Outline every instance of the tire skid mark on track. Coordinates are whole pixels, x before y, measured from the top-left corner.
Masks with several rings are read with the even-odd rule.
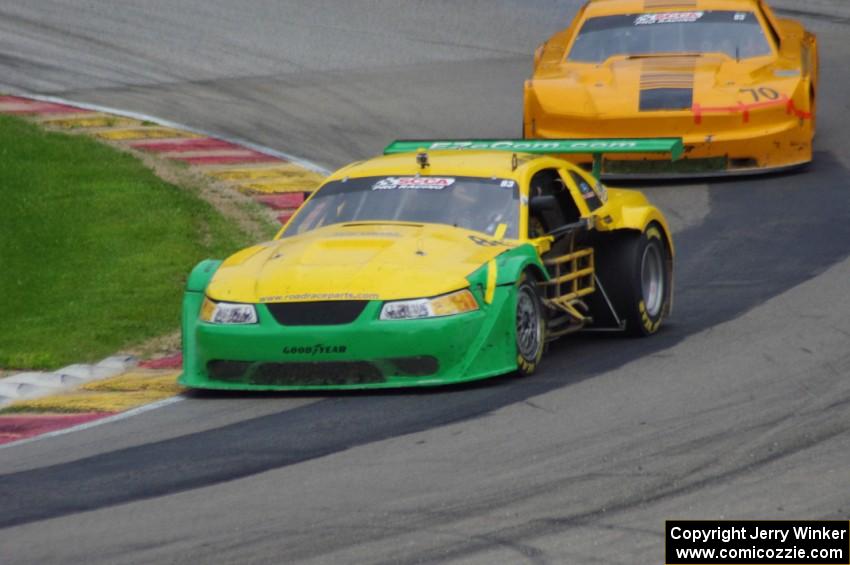
[[[441,504],[437,512],[412,511],[381,516],[391,527],[374,527],[342,524],[341,531],[317,553],[312,545],[300,553],[297,541],[290,544],[286,558],[293,561],[320,557],[332,562],[336,552],[376,543],[391,548],[404,535],[422,531],[440,533],[444,530],[459,533],[441,544],[433,543],[412,557],[403,553],[389,554],[382,563],[476,562],[495,545],[507,543],[533,547],[545,538],[558,538],[570,529],[600,526],[600,522],[615,520],[633,511],[638,512],[657,505],[754,476],[769,474],[768,466],[781,460],[802,454],[845,436],[850,424],[844,416],[850,396],[822,407],[828,399],[813,399],[788,414],[779,403],[785,392],[774,391],[771,398],[777,403],[768,418],[739,425],[730,415],[745,413],[752,402],[732,402],[723,407],[732,411],[720,415],[722,431],[701,425],[715,417],[707,410],[700,418],[688,413],[686,428],[694,435],[671,447],[668,442],[681,437],[683,421],[678,418],[671,422],[654,421],[652,426],[632,436],[605,465],[610,471],[600,470],[597,465],[579,473],[548,475],[551,479],[472,494],[454,503]],[[517,508],[535,507],[537,502],[548,511],[540,511],[537,518],[491,530],[476,517],[507,515]],[[585,509],[573,512],[554,510],[544,501],[555,493],[599,493],[591,499],[578,495],[576,505]],[[634,487],[626,493],[613,485],[626,480]],[[594,443],[596,438],[573,439],[574,443]],[[850,353],[839,364],[850,366]],[[325,526],[337,530],[340,526],[330,523]],[[667,446],[653,451],[653,445]],[[801,373],[798,378],[803,379],[809,374]]]
[[[576,514],[534,519],[522,524],[489,532],[479,540],[472,540],[436,550],[419,553],[414,557],[407,559],[378,562],[382,565],[392,563],[441,563],[469,558],[479,553],[490,550],[492,546],[481,542],[486,539],[509,540],[514,543],[530,544],[536,538],[560,533],[571,528],[596,524],[602,519],[614,517],[618,514],[640,507],[644,507],[669,499],[682,496],[725,483],[771,464],[778,460],[798,454],[850,432],[850,426],[838,425],[833,421],[831,427],[829,418],[825,418],[820,428],[822,432],[813,437],[807,434],[800,434],[794,444],[778,452],[766,454],[759,458],[705,477],[694,480],[689,478],[704,467],[699,465],[657,480],[654,487],[622,500],[604,501],[596,509]],[[508,506],[519,498],[542,496],[549,492],[557,491],[571,485],[594,480],[594,476],[571,476],[555,482],[537,486],[533,492],[500,500],[491,500],[470,512],[459,515],[444,512],[435,523],[443,525],[450,521],[465,518],[484,508],[490,511],[501,506]],[[757,431],[765,428],[763,424],[745,432]],[[416,528],[428,527],[426,523],[415,524]]]

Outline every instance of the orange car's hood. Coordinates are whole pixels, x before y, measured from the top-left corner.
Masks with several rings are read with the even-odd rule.
[[[754,102],[754,96],[741,91],[769,80],[771,87],[779,97],[793,93],[798,79],[793,77],[774,77],[771,66],[760,60],[736,61],[719,54],[705,54],[700,56],[616,57],[600,65],[567,65],[560,75],[533,81],[535,96],[543,111],[549,114],[611,116],[628,116],[645,108],[646,100],[662,91],[674,91],[670,107],[666,107],[663,98],[653,110],[690,110],[692,103],[710,106],[736,106],[739,101]]]
[[[480,244],[482,234],[448,226],[429,224],[346,224],[330,226],[252,247],[233,255],[221,265],[207,289],[207,294],[215,300],[251,303],[272,302],[300,302],[322,300],[387,300],[436,296],[468,286],[467,276],[509,248],[508,244],[484,246]]]

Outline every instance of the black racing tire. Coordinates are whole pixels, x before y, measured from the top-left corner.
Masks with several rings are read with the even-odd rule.
[[[533,278],[524,276],[517,285],[516,292],[515,318],[517,358],[517,371],[520,376],[529,376],[535,372],[542,358],[545,346],[546,322],[543,305],[540,298],[538,289]]]
[[[626,324],[625,330],[627,334],[640,337],[652,335],[658,331],[665,315],[670,311],[671,289],[670,256],[661,228],[655,223],[649,225],[644,232],[625,235],[611,242],[612,246],[605,254],[606,263],[602,272],[599,273],[600,279],[618,315]]]

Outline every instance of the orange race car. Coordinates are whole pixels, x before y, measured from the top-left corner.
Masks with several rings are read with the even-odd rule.
[[[764,0],[592,0],[585,4],[569,27],[553,36],[536,50],[533,77],[525,83],[523,134],[525,138],[683,137],[687,157],[672,164],[651,155],[630,155],[605,160],[602,173],[607,176],[647,177],[754,173],[794,167],[811,162],[818,74],[817,38],[797,21],[777,18]],[[569,160],[589,166],[592,157],[572,155]]]

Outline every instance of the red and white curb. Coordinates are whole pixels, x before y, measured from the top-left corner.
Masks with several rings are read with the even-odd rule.
[[[235,145],[254,150],[277,159],[293,163],[305,168],[326,176],[330,174],[330,170],[308,160],[242,139],[213,133],[207,130],[196,128],[143,113],[130,111],[94,104],[70,100],[58,97],[34,94],[21,94],[7,97],[22,100],[28,100],[43,103],[40,111],[37,105],[18,107],[16,112],[10,112],[0,109],[0,113],[15,113],[22,114],[45,113],[69,113],[84,110],[114,115],[156,124],[165,127],[181,130],[216,139]]]
[[[20,416],[0,416],[0,450],[33,442],[89,429],[102,425],[113,423],[184,401],[184,396],[175,396],[115,414],[111,412],[74,414],[28,414]]]
[[[77,131],[136,150],[157,155],[162,159],[184,163],[215,181],[228,183],[241,192],[248,194],[261,205],[271,209],[280,223],[285,224],[329,170],[304,159],[241,139],[214,133],[146,114],[50,96],[22,94],[0,97],[0,113],[38,118],[44,126]]]

